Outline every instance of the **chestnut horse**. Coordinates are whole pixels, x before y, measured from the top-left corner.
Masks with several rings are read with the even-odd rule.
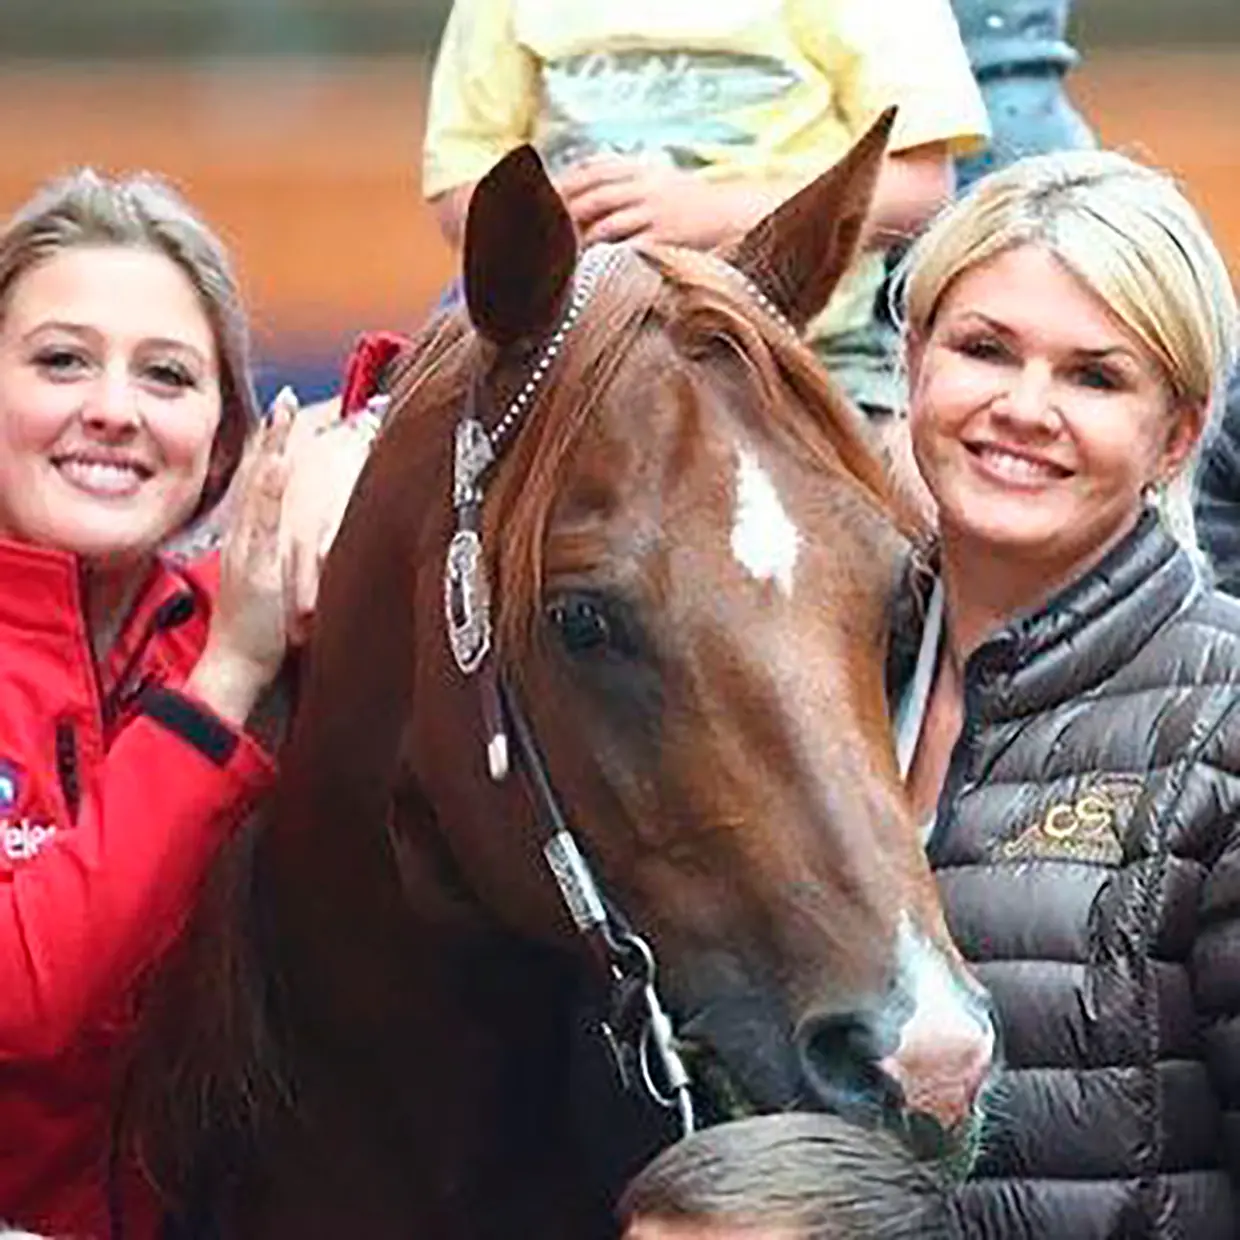
[[[144,1137],[147,1160],[175,1191],[222,1202],[225,1236],[442,1240],[610,1235],[609,1198],[584,1165],[593,1143],[616,1138],[629,1115],[593,1099],[589,1064],[620,1064],[630,1085],[670,1096],[688,1123],[678,1050],[688,1059],[698,1105],[713,1113],[810,1107],[943,1137],[938,1153],[967,1139],[994,1040],[985,1002],[950,945],[896,768],[885,692],[884,649],[915,526],[899,512],[860,421],[796,335],[825,302],[856,250],[886,144],[888,116],[838,165],[766,219],[724,257],[650,246],[578,248],[570,217],[529,148],[508,155],[475,190],[464,253],[465,306],[432,321],[399,365],[390,412],[326,566],[316,630],[268,821],[228,880],[246,914],[206,913],[188,942],[190,964],[151,1002],[152,1020],[178,1026],[176,1056],[146,1076],[161,1111]],[[622,1174],[651,1149],[639,1142],[622,1159]],[[675,1014],[670,1039],[659,999]]]

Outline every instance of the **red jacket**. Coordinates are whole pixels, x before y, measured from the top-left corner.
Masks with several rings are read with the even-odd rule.
[[[154,567],[134,611],[101,667],[93,659],[83,609],[78,560],[66,554],[0,541],[0,1219],[59,1236],[108,1237],[109,1086],[130,1029],[135,983],[173,939],[184,921],[212,855],[272,775],[272,765],[260,748],[180,690],[205,641],[213,581],[163,564]],[[135,1175],[124,1175],[120,1193],[125,1215],[125,1240],[148,1240],[156,1231],[156,1209]]]

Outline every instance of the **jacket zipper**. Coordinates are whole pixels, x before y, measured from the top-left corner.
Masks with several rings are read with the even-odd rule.
[[[70,719],[64,718],[57,721],[55,733],[55,756],[57,773],[71,823],[76,823],[80,806],[81,792],[76,731]]]
[[[115,680],[112,690],[100,699],[102,720],[105,732],[111,728],[124,711],[149,685],[151,678],[149,674],[140,678],[133,684],[129,683],[155,634],[168,631],[187,621],[193,614],[194,607],[192,595],[181,593],[165,601],[157,610],[142,639],[136,644]]]
[[[160,605],[142,637],[127,659],[110,693],[104,695],[98,662],[92,654],[89,660],[100,708],[102,736],[106,734],[126,707],[136,699],[149,683],[150,676],[141,677],[133,686],[127,684],[155,635],[176,627],[189,619],[194,611],[193,597],[188,593],[179,593]],[[66,717],[57,721],[55,733],[55,758],[57,774],[71,822],[76,823],[81,803],[81,780],[77,731],[72,719]]]

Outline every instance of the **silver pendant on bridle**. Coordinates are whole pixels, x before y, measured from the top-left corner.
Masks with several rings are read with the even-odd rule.
[[[484,662],[492,644],[491,593],[481,533],[485,478],[532,405],[567,336],[578,321],[603,275],[615,260],[620,247],[600,243],[587,249],[579,262],[568,307],[523,384],[491,430],[469,412],[457,423],[454,444],[452,503],[456,514],[456,529],[449,543],[444,570],[444,606],[448,641],[457,667],[465,676],[474,673]]]

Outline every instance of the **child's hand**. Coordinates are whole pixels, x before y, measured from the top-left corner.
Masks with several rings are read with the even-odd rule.
[[[585,244],[643,239],[707,250],[742,232],[764,215],[774,202],[760,187],[738,181],[712,182],[679,168],[638,158],[609,155],[595,157],[567,169],[555,182]]]

